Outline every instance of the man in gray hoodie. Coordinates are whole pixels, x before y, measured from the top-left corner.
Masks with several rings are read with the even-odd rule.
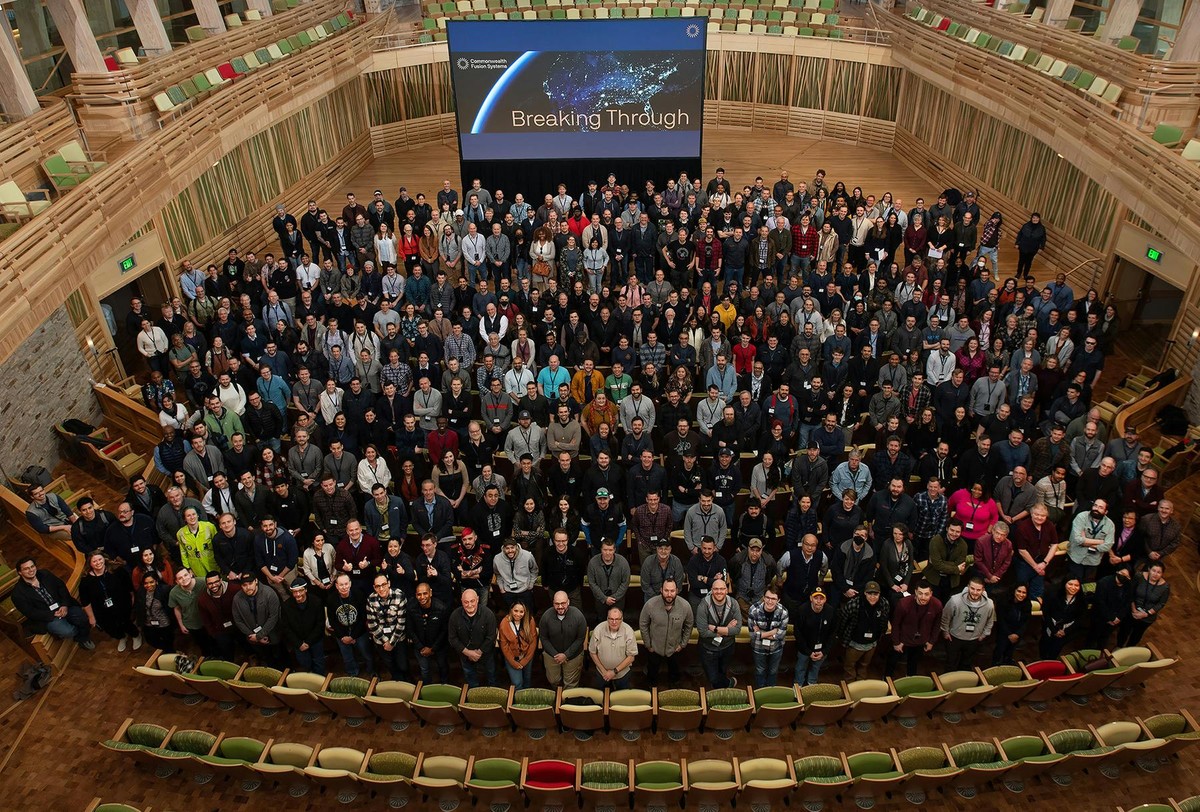
[[[985,592],[983,580],[977,576],[972,576],[963,592],[951,597],[946,604],[942,614],[941,629],[947,643],[945,671],[966,670],[972,668],[980,642],[990,635],[995,618],[995,605]]]
[[[736,679],[726,676],[727,665],[733,655],[736,638],[744,623],[742,611],[736,600],[729,596],[726,581],[718,577],[712,582],[709,593],[699,602],[695,614],[695,622],[699,636],[701,661],[710,686],[715,689],[736,687]]]

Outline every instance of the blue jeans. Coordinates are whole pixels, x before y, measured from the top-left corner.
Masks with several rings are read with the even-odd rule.
[[[672,502],[671,507],[672,517],[674,525],[679,525],[683,520],[687,512],[691,505],[681,504],[677,502]]]
[[[806,449],[811,434],[820,427],[816,424],[808,424],[800,423],[798,429],[799,449]]]
[[[482,674],[482,685],[486,687],[495,685],[495,663],[494,652],[491,648],[483,650],[481,658],[478,662],[473,662],[465,656],[459,656],[465,680],[468,688],[480,687],[481,683],[479,678]]]
[[[743,286],[744,272],[744,268],[735,268],[727,266],[724,269],[724,277],[726,288],[732,282],[737,282],[739,289]]]
[[[516,274],[518,281],[522,279],[531,278],[530,264],[524,257],[518,257],[515,262]]]
[[[341,637],[337,638],[337,642],[344,664],[347,675],[352,676],[358,676],[359,672],[358,663],[355,656],[356,651],[363,660],[368,673],[374,673],[374,661],[372,651],[372,643],[368,635],[365,633],[357,638],[352,638],[352,643],[343,643]]]
[[[998,247],[987,247],[979,246],[975,262],[977,263],[979,257],[987,257],[990,261],[990,267],[993,274],[997,273],[998,263]]]
[[[800,655],[795,666],[794,683],[801,686],[818,683],[819,677],[819,673],[825,662],[824,656],[818,660],[814,660],[809,656]]]
[[[635,257],[635,270],[639,281],[645,281],[653,279],[655,264],[655,259],[654,255],[646,256],[639,255]]]
[[[46,624],[47,633],[58,639],[73,639],[80,644],[90,640],[90,623],[84,610],[78,606],[68,606],[65,617],[55,618]]]
[[[782,656],[782,646],[778,646],[767,652],[754,651],[753,656],[755,671],[755,688],[771,687],[777,685],[778,672]]]
[[[730,687],[731,681],[727,675],[727,664],[732,659],[733,645],[719,650],[711,650],[702,646],[700,650],[700,659],[708,681],[714,690]]]
[[[1026,584],[1028,588],[1029,599],[1039,599],[1043,596],[1044,588],[1044,577],[1037,574],[1035,570],[1025,561],[1023,557],[1018,557],[1016,564],[1016,580],[1018,584]]]
[[[433,682],[433,667],[436,662],[437,668],[437,683],[449,683],[449,670],[447,650],[443,645],[433,649],[433,654],[427,656],[421,655],[419,646],[417,649],[416,658],[421,678],[423,682],[429,683]]]
[[[480,278],[487,279],[487,269],[485,263],[475,264],[468,262],[464,260],[464,264],[467,271],[469,283],[471,287],[475,287]]]
[[[392,651],[387,651],[381,646],[376,647],[381,666],[386,666],[393,680],[407,681],[409,677],[408,662],[408,645],[404,642],[399,642],[393,646]]]
[[[514,667],[506,661],[505,665],[510,681],[515,689],[518,690],[531,687],[532,683],[532,659],[527,665],[520,669]]]
[[[323,644],[310,645],[308,650],[302,651],[298,649],[293,651],[297,665],[298,671],[326,675],[325,654]]]

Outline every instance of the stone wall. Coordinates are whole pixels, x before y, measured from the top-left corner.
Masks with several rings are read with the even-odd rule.
[[[54,429],[55,424],[71,416],[98,426],[101,418],[100,407],[92,392],[91,373],[81,351],[65,307],[59,307],[0,367],[0,471],[7,476],[16,476],[28,465],[37,464],[53,471],[60,459],[60,444]]]

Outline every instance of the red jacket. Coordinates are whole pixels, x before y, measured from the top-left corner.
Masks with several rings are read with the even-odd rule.
[[[1002,543],[996,543],[990,534],[977,540],[975,544],[974,557],[974,566],[985,579],[992,577],[1003,578],[1012,563],[1013,553],[1013,546],[1011,541],[1006,537]]]
[[[801,223],[797,223],[792,226],[792,253],[802,258],[815,258],[818,250],[820,232],[810,224],[806,230]]]
[[[925,606],[918,605],[914,595],[909,595],[898,602],[892,622],[891,629],[892,644],[911,646],[937,642],[940,627],[943,605],[936,597],[932,597]]]

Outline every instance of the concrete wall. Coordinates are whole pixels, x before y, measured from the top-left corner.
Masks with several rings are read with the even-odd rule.
[[[0,408],[0,472],[7,476],[15,476],[28,465],[39,464],[52,471],[60,460],[60,444],[54,429],[55,424],[71,416],[98,426],[101,417],[99,406],[92,392],[91,375],[65,307],[58,307],[0,368],[0,392],[5,393]]]

